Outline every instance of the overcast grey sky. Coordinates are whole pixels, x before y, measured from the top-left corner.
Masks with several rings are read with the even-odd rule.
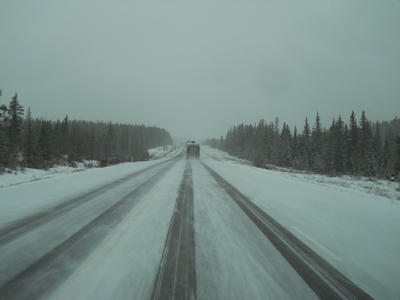
[[[224,136],[231,125],[257,122],[262,118],[268,122],[274,121],[275,117],[301,129],[307,115],[312,125],[318,110],[326,127],[340,114],[347,123],[353,109],[359,119],[362,109],[371,121],[393,119],[400,111],[400,2],[395,0],[274,1],[21,1],[1,0],[0,7],[0,88],[4,91],[0,102],[8,105],[14,93],[18,92],[20,102],[26,109],[30,106],[34,117],[44,117],[49,120],[61,119],[68,114],[70,119],[96,120],[149,125],[166,128],[174,137],[189,137],[195,139]]]

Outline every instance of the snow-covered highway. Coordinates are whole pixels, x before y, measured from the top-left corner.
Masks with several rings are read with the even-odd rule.
[[[187,160],[182,152],[177,152],[175,156],[154,161],[113,166],[0,189],[0,299],[320,299],[395,299],[400,294],[399,249],[399,206],[376,200],[376,196],[362,195],[283,177],[271,171],[214,159],[212,149],[203,148],[200,159]]]

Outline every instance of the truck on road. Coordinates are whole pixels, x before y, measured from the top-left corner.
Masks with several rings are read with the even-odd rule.
[[[200,154],[200,144],[194,141],[188,141],[186,145],[187,153],[187,158],[191,157],[195,157],[199,158]]]

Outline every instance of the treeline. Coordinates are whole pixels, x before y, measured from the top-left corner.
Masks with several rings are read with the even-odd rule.
[[[334,176],[344,174],[359,175],[386,178],[391,174],[400,175],[400,119],[396,118],[389,122],[380,122],[372,123],[367,119],[364,110],[358,122],[353,110],[348,124],[344,122],[340,115],[337,120],[333,119],[332,125],[327,129],[322,127],[318,112],[314,123],[311,127],[307,117],[301,133],[294,126],[293,134],[286,123],[280,128],[278,117],[274,122],[267,123],[263,120],[256,124],[234,126],[229,129],[224,139],[222,135],[220,139],[209,139],[203,143],[227,152],[231,155],[254,161],[255,166],[268,168],[268,164],[283,167],[315,172]]]
[[[102,166],[134,160],[138,161],[147,159],[149,155],[146,149],[167,145],[172,145],[172,139],[169,133],[164,129],[139,125],[85,121],[69,120],[67,115],[63,120],[49,121],[37,118],[32,118],[30,108],[29,108],[24,118],[24,109],[18,100],[16,93],[9,105],[0,104],[0,173],[20,167],[25,167],[41,169],[47,169],[57,164],[64,165],[68,163],[73,166],[77,162],[85,160],[99,160]]]

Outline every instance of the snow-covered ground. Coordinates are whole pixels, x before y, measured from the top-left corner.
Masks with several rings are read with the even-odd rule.
[[[155,148],[149,149],[148,151],[150,155],[151,159],[157,159],[165,157],[169,157],[169,156],[173,155],[174,151],[176,148],[170,145],[166,146],[162,146]]]
[[[61,167],[55,168],[55,171],[27,170],[25,174],[22,171],[15,175],[11,174],[4,174],[0,175],[0,186],[4,186],[0,191],[0,226],[13,220],[18,219],[48,207],[54,206],[64,201],[69,198],[74,197],[111,182],[127,176],[135,172],[142,170],[163,160],[165,160],[180,153],[181,149],[176,149],[167,157],[156,160],[130,163],[131,162],[114,165],[104,168],[77,169],[84,172],[75,171],[76,169]]]
[[[313,175],[268,170],[253,167],[222,152],[203,146],[201,154],[204,162],[281,224],[351,280],[376,299],[399,299],[400,291],[400,241],[399,237],[400,227],[400,207],[398,199],[393,205],[387,195],[390,190],[389,184],[384,182],[375,182],[362,179],[348,178],[330,178],[325,176]]]
[[[225,153],[208,147],[202,147],[200,160],[192,159],[194,200],[197,286],[198,299],[312,299],[316,296],[269,241],[211,176],[199,162],[206,164],[356,284],[376,299],[397,299],[400,294],[400,252],[400,206],[398,200],[392,205],[387,195],[389,184],[353,178],[332,178],[323,176],[256,168],[247,162],[231,157]],[[41,257],[106,209],[141,185],[170,163],[171,167],[156,181],[136,196],[137,204],[115,228],[109,230],[103,241],[90,254],[84,262],[71,266],[73,273],[52,295],[51,299],[149,299],[157,271],[186,160],[182,158],[155,167],[77,207],[6,245],[0,251],[0,288],[2,276],[10,276],[4,263],[13,264],[21,270]],[[185,150],[178,149],[157,160],[116,165],[105,168],[92,168],[84,172],[54,173],[51,178],[39,180],[6,186],[0,189],[0,229],[15,221],[57,205],[163,161]]]
[[[82,163],[76,163],[76,167],[56,166],[47,170],[42,170],[25,168],[24,170],[11,171],[7,173],[0,174],[0,189],[8,186],[18,185],[24,183],[36,181],[44,179],[55,178],[60,176],[64,176],[68,174],[85,171],[92,168],[96,168],[99,164],[98,161],[85,161]],[[160,147],[149,149],[148,151],[152,160],[173,156],[177,150],[172,146]]]
[[[316,174],[276,167],[273,171],[275,175],[287,178],[295,178],[301,181],[308,182],[339,189],[340,190],[353,192],[361,195],[366,194],[370,194],[379,196],[383,196],[388,199],[391,199],[391,187],[392,183],[390,181],[359,176],[342,176],[332,177],[325,175]],[[225,152],[204,145],[202,148],[204,156],[212,158],[218,161],[228,162],[253,166],[250,161],[238,158],[230,155]],[[400,200],[400,185],[395,182],[394,197],[396,200]],[[395,201],[395,205],[400,205],[400,202]],[[377,198],[376,197],[377,202],[383,199]],[[388,200],[382,200],[386,202]]]

